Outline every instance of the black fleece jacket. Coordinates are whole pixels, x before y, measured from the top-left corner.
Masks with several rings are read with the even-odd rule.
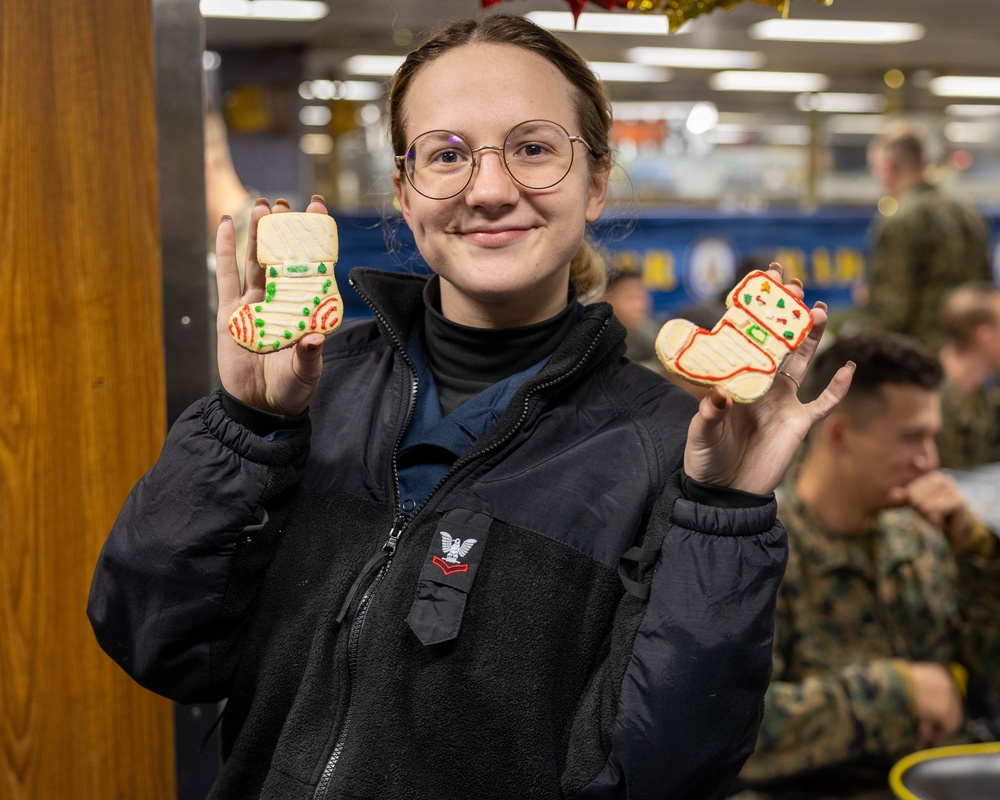
[[[411,414],[417,388],[403,343],[423,307],[421,278],[354,270],[351,283],[374,309],[376,321],[347,327],[324,344],[324,379],[307,415],[295,421],[268,417],[218,393],[192,406],[172,428],[158,462],[134,487],[100,555],[87,609],[100,644],[137,682],[184,703],[228,698],[222,729],[225,762],[212,798],[303,800],[330,798],[722,798],[754,745],[770,671],[774,602],[788,551],[773,501],[732,509],[733,493],[697,487],[697,498],[685,496],[679,467],[694,400],[658,375],[623,358],[624,332],[606,304],[591,305],[542,370],[521,387],[495,426],[456,462],[421,507],[409,516],[396,515],[395,453]],[[298,431],[276,442],[263,437],[276,429]]]

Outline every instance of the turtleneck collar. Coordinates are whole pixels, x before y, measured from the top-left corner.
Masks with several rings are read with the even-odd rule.
[[[552,318],[529,326],[495,329],[463,326],[446,319],[441,312],[439,278],[435,276],[429,280],[424,290],[425,311],[424,316],[425,347],[428,363],[436,383],[443,412],[447,414],[472,397],[501,380],[527,369],[551,355],[576,324],[581,311],[574,287],[570,286],[565,309]]]

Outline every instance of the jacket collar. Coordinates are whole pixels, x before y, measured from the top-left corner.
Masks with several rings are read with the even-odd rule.
[[[580,321],[556,350],[542,371],[522,388],[533,393],[559,387],[579,374],[587,374],[588,369],[609,357],[620,357],[625,352],[625,329],[614,315],[610,303],[600,302],[586,306]],[[396,348],[403,352],[411,330],[424,313],[423,291],[428,277],[406,273],[395,273],[367,268],[353,268],[349,276],[350,283],[372,309],[381,331]]]

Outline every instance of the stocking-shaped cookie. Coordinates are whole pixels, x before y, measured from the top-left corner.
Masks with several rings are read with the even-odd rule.
[[[261,268],[266,270],[265,296],[260,302],[244,305],[232,314],[229,323],[230,334],[239,345],[261,353],[273,352],[293,344],[308,333],[327,334],[338,328],[342,320],[342,299],[335,280],[334,269],[338,255],[337,225],[330,216],[323,214],[286,212],[269,214],[260,220],[257,231],[257,253]]]
[[[746,277],[728,297],[726,313],[710,332],[686,320],[670,320],[663,326],[656,339],[656,351],[660,360],[668,370],[691,382],[707,385],[719,384],[738,402],[752,402],[767,392],[783,359],[803,342],[812,325],[812,313],[802,302],[764,272],[756,271]]]

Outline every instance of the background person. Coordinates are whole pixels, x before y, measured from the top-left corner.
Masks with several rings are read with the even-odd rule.
[[[947,194],[927,179],[926,139],[921,128],[912,123],[897,120],[870,142],[868,156],[871,173],[879,184],[899,205],[894,214],[880,218],[872,227],[867,285],[861,293],[862,321],[867,328],[897,332],[916,338],[935,350],[940,344],[940,310],[946,291],[969,280],[990,280],[990,262],[987,225],[975,208]]]
[[[855,379],[843,403],[810,433],[800,465],[779,490],[779,515],[789,534],[790,557],[779,595],[774,644],[774,675],[765,700],[765,716],[757,747],[740,777],[753,790],[740,798],[889,798],[888,774],[893,762],[916,749],[998,735],[965,708],[949,667],[954,662],[994,693],[1000,686],[1000,635],[996,623],[1000,605],[1000,557],[996,535],[975,519],[953,479],[939,471],[934,441],[941,424],[938,388],[943,373],[936,359],[915,341],[896,335],[863,334],[838,340],[818,356],[802,390],[808,398],[845,357],[857,363]]]
[[[661,369],[655,350],[655,341],[660,325],[651,317],[652,305],[652,297],[640,274],[633,270],[613,270],[608,277],[603,299],[611,304],[616,316],[626,329],[626,357],[657,371]]]
[[[939,355],[946,379],[942,388],[942,408],[943,426],[937,440],[942,467],[965,469],[992,463],[1000,463],[1000,288],[990,282],[980,281],[964,284],[952,291],[945,300],[941,323],[943,345]]]
[[[144,686],[184,702],[229,698],[221,726],[224,761],[212,798],[389,797],[395,798],[722,797],[754,744],[770,668],[774,600],[786,552],[771,492],[810,425],[832,408],[851,382],[847,366],[816,403],[799,404],[791,380],[779,380],[758,404],[738,407],[718,389],[698,400],[623,356],[625,333],[606,303],[582,305],[580,299],[600,294],[604,271],[584,237],[604,207],[610,163],[611,104],[584,60],[551,34],[520,17],[499,14],[444,26],[412,52],[396,74],[389,102],[399,207],[434,278],[354,269],[351,283],[375,314],[323,340],[315,334],[262,358],[236,345],[225,332],[231,311],[264,295],[263,273],[251,268],[241,291],[231,221],[223,219],[218,236],[220,390],[192,406],[171,430],[160,459],[130,494],[100,556],[88,607],[101,646]],[[818,343],[826,313],[817,306],[813,333],[783,367],[798,381]],[[270,210],[260,204],[252,212],[247,263],[255,263],[256,225]]]

